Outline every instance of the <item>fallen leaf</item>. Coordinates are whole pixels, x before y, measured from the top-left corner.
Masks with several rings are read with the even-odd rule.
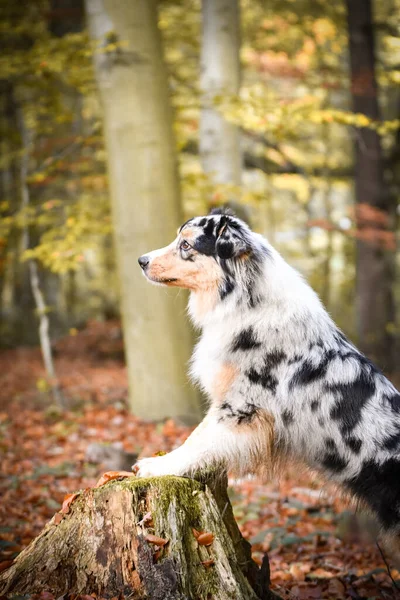
[[[54,524],[57,525],[63,520],[64,516],[62,513],[59,512],[54,515]]]
[[[305,574],[301,568],[302,567],[295,563],[290,566],[290,567],[289,571],[295,581],[304,581],[305,579]]]
[[[157,536],[152,534],[147,534],[145,538],[146,541],[153,544],[161,547],[165,546],[168,542],[168,540]]]
[[[300,593],[299,597],[302,599],[306,600],[312,599],[316,599],[320,600],[322,597],[322,589],[318,586],[316,587],[305,587],[300,589]]]
[[[147,512],[139,522],[138,524],[142,526],[142,525],[146,524],[150,526],[152,526],[153,521],[151,512]]]
[[[208,546],[212,544],[214,540],[214,534],[210,533],[201,533],[197,538],[197,542],[201,545]]]
[[[321,568],[317,568],[308,574],[308,577],[311,578],[322,579],[329,578],[329,579],[333,577],[335,575],[331,572]]]
[[[59,512],[63,514],[65,514],[69,513],[70,507],[73,502],[80,494],[78,491],[77,493],[67,494],[64,498],[62,505],[62,507]]]
[[[344,584],[337,578],[334,578],[329,581],[328,592],[338,599],[345,596],[345,591],[346,589]]]
[[[212,559],[204,561],[201,562],[201,564],[206,568],[208,568],[214,565],[215,563],[216,562]]]
[[[132,477],[135,475],[131,472],[123,471],[108,471],[103,474],[97,482],[95,486],[94,487],[95,489],[100,487],[104,485],[110,481],[117,479]]]

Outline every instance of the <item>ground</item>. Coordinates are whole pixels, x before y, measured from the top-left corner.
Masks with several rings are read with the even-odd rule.
[[[20,550],[30,542],[59,508],[65,495],[77,489],[93,486],[103,467],[87,461],[87,446],[93,442],[122,444],[125,451],[149,456],[158,451],[168,451],[186,438],[191,430],[170,420],[160,425],[145,423],[131,415],[127,409],[127,381],[123,358],[121,332],[118,322],[98,323],[93,322],[80,332],[75,331],[55,344],[56,367],[69,408],[64,414],[51,405],[42,367],[39,348],[31,348],[0,351],[0,497],[0,570],[4,569]],[[267,483],[252,479],[231,482],[230,492],[237,520],[245,537],[253,544],[253,558],[259,562],[267,550],[270,557],[273,589],[285,599],[391,599],[400,597],[377,547],[373,542],[367,541],[356,531],[359,518],[355,519],[346,503],[314,475],[292,469],[282,475],[279,482]],[[36,600],[52,600],[50,594],[43,594]],[[398,580],[400,574],[392,570],[392,576]]]

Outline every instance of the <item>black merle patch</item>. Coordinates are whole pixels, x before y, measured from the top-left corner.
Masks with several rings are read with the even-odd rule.
[[[331,418],[340,422],[340,428],[343,434],[350,434],[360,421],[363,409],[375,392],[376,386],[370,374],[363,370],[355,381],[348,383],[340,383],[327,385],[327,391],[333,392],[336,397],[336,404],[331,410],[330,414]]]
[[[358,438],[351,436],[349,437],[344,439],[345,444],[349,447],[354,454],[359,454],[361,450],[362,444],[362,440]]]
[[[381,371],[376,367],[372,361],[357,351],[350,350],[345,352],[341,351],[338,354],[343,361],[347,359],[354,359],[367,374],[383,376]]]
[[[264,366],[258,371],[253,368],[250,369],[246,374],[250,381],[253,383],[261,385],[265,389],[275,392],[278,384],[278,380],[271,372],[271,370],[279,366],[287,357],[286,353],[279,351],[274,351],[266,354],[264,357]]]
[[[232,241],[226,240],[220,240],[218,243],[218,247],[217,252],[219,257],[225,260],[228,259],[232,258],[234,254],[234,244]]]
[[[278,367],[279,365],[287,359],[287,356],[285,352],[276,350],[271,352],[270,352],[265,355],[264,358],[265,363],[270,369]]]
[[[209,256],[213,256],[215,253],[215,249],[216,237],[202,234],[195,241],[193,245],[194,249],[200,253]]]
[[[388,403],[394,413],[399,414],[400,412],[400,394],[395,392],[396,393],[390,394],[385,394],[383,397],[384,401]]]
[[[261,302],[262,300],[262,296],[258,294],[256,294],[253,290],[251,286],[248,292],[248,304],[249,308],[253,309],[257,307]]]
[[[328,350],[323,356],[320,362],[315,367],[310,359],[304,360],[303,364],[298,369],[293,376],[289,384],[289,389],[292,389],[296,386],[308,385],[325,377],[330,363],[336,356],[337,352],[334,350]]]
[[[326,438],[325,443],[327,449],[331,452],[337,452],[337,447],[335,441],[331,438]]]
[[[343,471],[347,466],[348,462],[339,455],[337,451],[328,451],[324,456],[321,462],[324,467],[330,471],[335,473],[339,473]]]
[[[221,285],[219,291],[221,301],[222,300],[224,300],[228,295],[232,293],[235,288],[235,284],[233,279],[231,278],[225,278]]]
[[[251,368],[246,374],[248,378],[252,383],[261,385],[263,388],[275,393],[278,382],[277,378],[270,373],[270,369],[264,367],[259,371],[254,370],[256,369]]]
[[[239,425],[243,423],[247,424],[251,422],[257,414],[258,410],[257,406],[247,401],[244,407],[245,408],[235,409],[228,402],[224,402],[220,407],[220,410],[227,413],[228,418],[236,420],[237,424]]]
[[[236,351],[240,350],[245,351],[254,349],[260,347],[261,343],[257,341],[253,328],[251,327],[241,331],[235,338],[232,344],[232,351]]]
[[[294,364],[303,360],[303,355],[297,354],[295,354],[292,358],[288,360],[288,364],[290,365]]]
[[[285,426],[287,426],[294,422],[294,416],[292,412],[290,410],[286,409],[282,412],[282,419]]]
[[[362,468],[358,475],[344,482],[348,488],[355,496],[364,501],[371,507],[378,516],[383,526],[387,529],[389,529],[399,524],[400,518],[400,459],[391,458],[381,464],[376,463],[374,460],[364,461]]]
[[[210,218],[209,218],[206,223],[203,227],[204,234],[207,236],[212,236],[214,233],[214,231],[216,223],[214,219]]]
[[[393,452],[399,449],[400,445],[400,425],[396,425],[396,431],[393,433],[385,437],[381,444],[382,449],[384,449]]]
[[[316,412],[319,409],[320,405],[320,401],[318,400],[313,400],[310,405],[311,409],[312,412]]]
[[[229,264],[226,260],[220,259],[220,265],[224,273],[224,278],[220,286],[219,292],[221,300],[225,299],[230,293],[232,293],[235,288],[235,282],[232,271]]]

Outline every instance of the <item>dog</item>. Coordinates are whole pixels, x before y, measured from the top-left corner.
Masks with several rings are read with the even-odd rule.
[[[297,271],[291,267],[267,241],[230,212],[215,209],[209,215],[190,219],[180,227],[175,240],[168,246],[141,256],[139,264],[146,278],[157,285],[182,287],[191,290],[188,310],[193,323],[203,331],[193,354],[190,371],[192,379],[199,384],[210,400],[208,414],[182,446],[163,456],[141,459],[135,467],[138,476],[189,475],[210,466],[243,475],[249,473],[269,474],[282,459],[300,461],[339,485],[344,492],[370,509],[377,519],[382,532],[396,549],[400,538],[400,394],[382,372],[351,343],[333,322],[316,294]]]

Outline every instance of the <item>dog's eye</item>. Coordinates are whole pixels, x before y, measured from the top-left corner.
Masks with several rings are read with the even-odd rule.
[[[187,241],[183,240],[180,245],[180,249],[186,251],[190,249],[191,247],[189,243]]]

